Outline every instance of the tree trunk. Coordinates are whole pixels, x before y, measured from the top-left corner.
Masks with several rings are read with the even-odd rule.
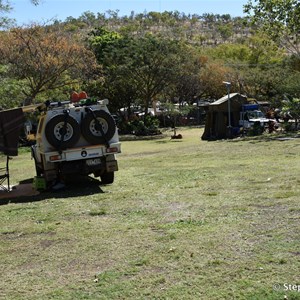
[[[23,106],[27,106],[32,104],[33,100],[33,97],[29,96],[27,96],[24,101],[23,104]]]
[[[145,100],[144,115],[144,121],[146,117],[148,115],[148,111],[149,105],[151,101],[151,96],[147,96]]]

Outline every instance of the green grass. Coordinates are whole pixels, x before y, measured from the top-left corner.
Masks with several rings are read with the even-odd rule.
[[[119,167],[114,184],[100,187],[92,180],[71,185],[66,191],[52,193],[46,192],[34,197],[23,197],[16,201],[0,206],[0,254],[1,264],[0,299],[209,299],[283,299],[285,294],[290,299],[300,299],[300,293],[295,291],[285,291],[284,284],[299,285],[300,254],[299,250],[300,192],[299,161],[300,139],[278,141],[275,136],[209,142],[201,141],[202,129],[180,129],[183,140],[171,140],[172,131],[166,138],[151,140],[122,142],[122,154],[118,155]],[[30,153],[23,150],[11,163],[11,176],[14,183],[34,177],[34,162],[30,160]],[[279,283],[280,290],[274,290],[273,285]]]

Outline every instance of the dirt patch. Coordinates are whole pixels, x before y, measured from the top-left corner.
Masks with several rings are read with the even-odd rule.
[[[16,185],[11,187],[11,191],[10,192],[4,191],[0,191],[0,199],[11,199],[23,196],[34,196],[39,194],[39,192],[34,189],[32,183],[25,183],[27,184],[22,184]]]

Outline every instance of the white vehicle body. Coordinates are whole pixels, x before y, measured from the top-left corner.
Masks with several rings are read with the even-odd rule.
[[[77,174],[84,175],[94,174],[95,177],[100,177],[103,183],[112,183],[114,179],[114,172],[118,170],[118,166],[116,158],[116,154],[121,152],[121,146],[115,122],[107,107],[108,100],[103,100],[91,103],[87,101],[79,103],[61,102],[50,103],[42,114],[39,121],[36,137],[36,143],[32,148],[32,155],[35,161],[36,171],[38,176],[43,176],[48,184],[69,176],[73,176]]]
[[[258,109],[258,105],[254,104],[255,105],[245,105],[244,104],[243,109],[240,113],[239,126],[243,127],[244,129],[248,129],[253,127],[254,124],[259,122],[260,126],[263,128],[267,127],[269,122],[270,122],[270,119],[266,118],[262,111]]]

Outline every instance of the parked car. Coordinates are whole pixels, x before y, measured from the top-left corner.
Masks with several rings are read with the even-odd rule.
[[[66,102],[49,102],[45,105],[38,124],[36,136],[36,144],[32,146],[32,155],[34,159],[37,176],[44,178],[48,186],[55,182],[65,179],[70,176],[94,174],[95,177],[100,177],[102,183],[106,184],[110,184],[114,182],[114,172],[118,170],[118,166],[116,158],[116,154],[121,152],[121,146],[115,121],[108,109],[108,100],[92,101],[89,99],[84,99],[78,102],[64,101]]]

